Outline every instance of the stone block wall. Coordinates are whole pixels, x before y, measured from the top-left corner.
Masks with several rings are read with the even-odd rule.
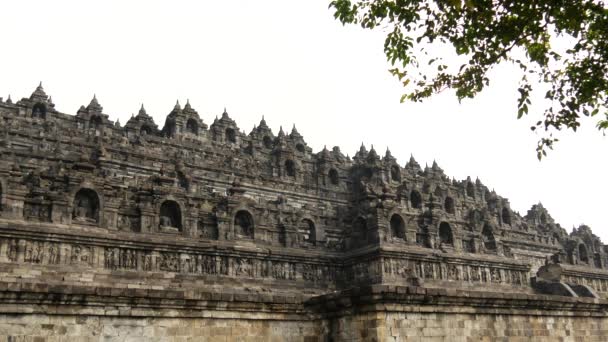
[[[586,342],[608,340],[608,322],[607,318],[593,319],[586,317],[577,317],[542,315],[481,314],[435,313],[423,313],[407,312],[399,313],[375,312],[342,318],[334,324],[334,341],[380,341],[395,342],[399,341],[432,342],[477,342],[481,341],[522,342],[532,341],[537,342],[575,341]]]
[[[288,321],[274,320],[193,318],[149,318],[85,316],[87,315],[1,314],[0,319],[0,341],[15,342],[53,342],[68,341],[72,342],[87,341],[121,342],[125,341],[136,342],[173,341],[177,342],[196,341],[222,342],[239,341],[277,342],[284,341],[307,342],[324,341],[325,329],[321,323],[310,321]]]
[[[451,290],[429,289],[413,287],[375,285],[370,287],[357,288],[312,299],[309,303],[318,310],[326,310],[329,330],[328,340],[338,342],[376,342],[383,341],[448,342],[499,341],[503,342],[546,341],[608,341],[608,328],[607,301],[599,299],[575,298],[552,296]]]

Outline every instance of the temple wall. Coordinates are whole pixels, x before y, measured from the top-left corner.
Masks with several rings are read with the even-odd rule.
[[[245,318],[227,318],[223,319],[203,318],[144,318],[122,317],[102,317],[82,315],[62,315],[18,314],[10,315],[2,314],[0,318],[0,341],[20,342],[65,341],[75,342],[84,341],[133,341],[149,342],[158,341],[215,341],[219,342],[238,341],[248,341],[271,342],[287,341],[304,342],[323,341],[324,329],[322,323],[311,321],[292,321]]]
[[[369,287],[356,288],[312,299],[309,304],[317,310],[326,312],[331,341],[412,341],[441,342],[504,341],[509,342],[522,341],[608,341],[608,314],[605,300],[540,295],[445,289],[428,289],[417,287],[374,285]]]
[[[573,316],[566,312],[551,312],[545,313],[520,310],[497,314],[488,312],[470,313],[470,307],[453,307],[449,313],[441,309],[426,308],[417,312],[410,307],[397,308],[393,305],[388,305],[371,312],[351,313],[338,318],[320,319],[294,319],[288,316],[274,315],[270,318],[262,314],[246,314],[235,312],[223,312],[224,318],[182,317],[177,318],[167,317],[97,316],[84,313],[51,315],[45,314],[0,314],[0,341],[168,341],[261,341],[344,342],[367,341],[407,341],[436,342],[503,341],[508,342],[539,341],[608,341],[608,318],[591,315],[581,315]]]
[[[95,97],[74,116],[58,112],[40,84],[31,96],[16,102],[0,100],[0,220],[0,341],[332,341],[608,341],[608,247],[584,224],[568,234],[539,202],[523,216],[513,210],[508,202],[477,179],[453,180],[436,164],[423,168],[412,158],[403,166],[387,151],[383,157],[363,146],[350,158],[335,147],[314,153],[296,129],[275,135],[264,120],[246,135],[225,112],[208,127],[189,103],[183,109],[176,104],[161,129],[143,107],[123,126],[111,121]]]
[[[608,341],[608,318],[575,317],[546,315],[502,314],[432,313],[434,312],[423,313],[407,312],[403,313],[389,312],[377,312],[345,317],[340,319],[333,323],[334,341],[380,341],[455,342],[490,341],[513,342],[533,341],[537,342],[574,341]]]

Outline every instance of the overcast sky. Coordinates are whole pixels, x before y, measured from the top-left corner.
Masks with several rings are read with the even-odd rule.
[[[289,131],[294,123],[314,151],[337,145],[352,157],[363,141],[383,155],[387,146],[402,165],[413,155],[422,166],[436,160],[448,175],[459,179],[479,177],[484,184],[510,200],[511,207],[523,215],[535,203],[542,202],[556,220],[570,232],[573,225],[588,224],[604,241],[608,241],[608,220],[605,213],[608,188],[607,138],[595,129],[592,121],[585,122],[577,134],[561,134],[556,150],[540,163],[536,158],[535,148],[538,137],[529,130],[530,123],[539,120],[535,115],[516,121],[516,70],[506,64],[492,72],[491,85],[477,98],[459,104],[449,91],[422,104],[398,103],[402,90],[398,82],[386,71],[390,68],[383,55],[383,33],[343,26],[334,20],[327,1],[63,1],[3,1],[0,17],[0,30],[2,34],[0,96],[11,94],[14,100],[29,96],[40,80],[60,111],[74,115],[81,104],[88,104],[94,93],[112,120],[119,118],[123,125],[142,102],[160,127],[178,99],[183,103],[188,99],[208,125],[226,107],[231,117],[248,133],[263,115],[276,135],[281,125]]]

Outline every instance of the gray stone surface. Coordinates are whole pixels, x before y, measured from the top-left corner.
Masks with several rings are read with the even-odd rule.
[[[406,304],[451,303],[469,315],[471,308],[494,307],[499,303],[516,311],[511,314],[529,317],[536,310],[552,307],[548,316],[581,315],[572,309],[587,299],[545,296],[535,297],[532,308],[521,305],[517,297],[550,292],[560,281],[584,297],[595,294],[594,318],[576,324],[596,324],[604,312],[603,299],[608,298],[608,252],[597,236],[585,225],[568,234],[539,202],[523,216],[511,209],[508,201],[477,180],[451,180],[436,163],[424,169],[412,158],[402,167],[388,150],[382,158],[375,150],[362,147],[351,159],[335,147],[314,153],[294,126],[289,135],[282,130],[275,135],[263,120],[247,135],[225,111],[208,126],[190,104],[174,105],[161,129],[143,107],[123,126],[109,119],[96,97],[74,115],[59,113],[41,85],[28,97],[16,102],[0,101],[0,313],[21,315],[17,321],[36,318],[58,320],[52,329],[74,329],[76,337],[86,324],[71,328],[64,326],[71,318],[118,317],[124,320],[115,327],[105,319],[98,329],[116,340],[127,323],[155,316],[152,331],[172,317],[197,319],[198,324],[224,324],[234,331],[234,320],[252,321],[252,338],[276,339],[272,325],[302,340],[375,340],[362,337],[347,337],[332,328],[342,320],[359,320],[350,310],[409,312]],[[355,309],[343,305],[353,302],[349,290],[381,285],[383,302],[356,301]],[[8,316],[0,319],[0,336],[32,336],[32,330],[3,325]],[[509,294],[497,300],[467,300],[474,291],[484,297]],[[218,340],[232,340],[226,330],[213,328]],[[151,332],[143,328],[128,332],[141,337]],[[382,323],[393,322],[393,316],[383,316]],[[333,307],[317,304],[320,297]],[[310,336],[296,331],[311,328]],[[171,340],[181,340],[163,330]],[[365,296],[381,296],[373,291]],[[380,340],[388,340],[387,331]]]

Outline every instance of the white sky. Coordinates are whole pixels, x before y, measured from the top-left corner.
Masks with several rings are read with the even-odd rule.
[[[594,122],[588,119],[576,134],[562,134],[555,151],[540,163],[536,158],[535,148],[538,137],[529,130],[530,123],[539,120],[533,114],[524,120],[516,120],[516,89],[518,77],[510,66],[500,67],[492,72],[491,85],[478,98],[460,103],[448,92],[421,104],[398,103],[402,90],[398,81],[387,72],[389,66],[383,53],[383,36],[381,32],[364,31],[354,26],[344,27],[334,19],[327,1],[66,1],[20,0],[1,2],[0,96],[12,95],[13,100],[28,97],[40,80],[60,111],[73,114],[96,93],[104,112],[124,123],[143,104],[161,128],[177,98],[183,104],[187,98],[208,125],[226,106],[231,117],[248,133],[263,115],[276,135],[280,125],[289,131],[294,123],[314,151],[338,145],[345,154],[354,155],[362,141],[383,155],[387,146],[402,165],[413,155],[422,166],[436,159],[447,175],[459,179],[479,177],[483,183],[511,201],[511,207],[524,216],[531,205],[541,201],[555,219],[570,232],[572,225],[588,224],[604,241],[608,241],[608,220],[604,214],[608,167],[604,154],[608,146],[608,139],[594,128]]]

